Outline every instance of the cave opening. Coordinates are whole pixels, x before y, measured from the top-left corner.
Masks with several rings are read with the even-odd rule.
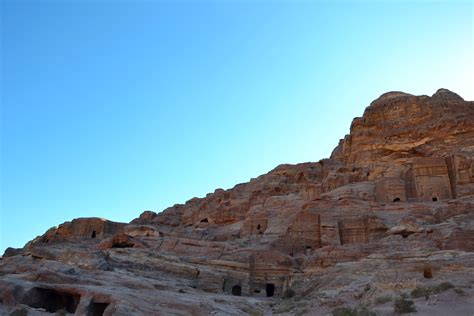
[[[254,289],[255,294],[256,293],[260,293],[262,291],[259,289]]]
[[[47,311],[51,313],[62,312],[75,313],[80,300],[81,295],[63,292],[51,289],[48,289],[36,287],[30,290],[21,303],[29,306],[33,308],[42,308]]]
[[[96,238],[96,232],[94,229],[91,234],[91,238]]]
[[[208,219],[206,218],[205,218],[201,220],[200,223],[208,223]]]
[[[103,315],[105,310],[109,305],[109,303],[105,303],[93,302],[89,305],[89,307],[87,315],[90,316],[101,316]]]
[[[239,285],[234,285],[232,288],[231,293],[232,291],[232,295],[239,296],[241,296],[242,292],[241,286]]]
[[[134,244],[133,243],[122,241],[124,242],[116,242],[112,244],[111,248],[130,248],[134,246]]]
[[[403,231],[399,234],[404,238],[407,238],[411,233],[412,235],[412,232]]]
[[[266,285],[266,296],[269,297],[273,297],[274,295],[275,288],[274,284],[269,283],[267,284]]]
[[[259,223],[257,226],[257,230],[260,230],[261,229],[261,225]]]
[[[431,266],[425,266],[423,270],[423,274],[424,278],[429,279],[433,277],[433,274]]]
[[[400,198],[396,197],[398,198],[393,199],[393,202],[400,202],[401,201]]]
[[[438,201],[438,199],[435,195],[433,198],[432,196],[432,201],[434,202]]]

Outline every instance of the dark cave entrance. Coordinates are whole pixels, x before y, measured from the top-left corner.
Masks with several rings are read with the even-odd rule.
[[[398,198],[393,199],[393,202],[400,202],[401,201],[400,198],[396,197]]]
[[[423,274],[424,278],[429,279],[433,277],[433,274],[431,266],[425,266],[423,270]]]
[[[96,232],[94,229],[91,234],[91,238],[96,238]]]
[[[75,312],[80,300],[81,295],[64,292],[55,290],[35,287],[30,290],[23,299],[21,303],[29,306],[33,308],[42,308],[51,313],[61,312],[74,313]]]
[[[438,199],[435,195],[433,198],[432,196],[432,201],[434,202],[438,201]]]
[[[406,238],[414,232],[409,232],[405,230],[400,233],[399,234],[404,238]]]
[[[132,248],[134,245],[135,244],[130,242],[124,241],[120,241],[118,242],[114,242],[111,247],[112,248]]]
[[[258,236],[259,235],[263,235],[262,227],[261,224],[257,224],[256,228]]]
[[[201,220],[200,223],[208,223],[208,219],[206,218],[205,218]]]
[[[104,303],[92,302],[89,306],[87,314],[89,316],[101,316],[103,315],[105,310],[109,305],[109,303]]]
[[[266,296],[269,297],[273,297],[274,295],[275,288],[274,284],[268,283],[270,284],[266,284]]]
[[[242,292],[241,286],[239,285],[234,285],[232,288],[232,295],[239,296],[241,296]]]

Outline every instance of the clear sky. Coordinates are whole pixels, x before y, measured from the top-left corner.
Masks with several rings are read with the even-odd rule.
[[[279,164],[313,161],[328,157],[340,138],[347,134],[353,117],[362,115],[364,108],[382,93],[393,90],[432,95],[439,87],[447,88],[470,100],[474,100],[473,63],[473,1],[444,1],[162,1],[41,1],[3,0],[1,4],[1,181],[0,253],[8,246],[19,247],[51,227],[74,218],[94,216],[128,222],[145,210],[158,211],[196,196],[201,197],[217,188],[228,188],[267,172]]]

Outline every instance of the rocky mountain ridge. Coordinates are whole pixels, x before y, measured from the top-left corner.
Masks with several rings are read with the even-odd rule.
[[[366,308],[381,315],[392,315],[392,301],[404,294],[411,294],[420,315],[442,314],[449,310],[452,315],[471,315],[474,311],[474,148],[474,102],[465,100],[449,90],[440,89],[432,96],[416,96],[401,92],[390,92],[382,95],[365,109],[363,116],[352,121],[349,135],[341,140],[328,159],[293,165],[280,165],[266,174],[228,190],[219,189],[203,198],[195,198],[157,213],[147,211],[127,224],[96,218],[79,218],[52,228],[20,249],[7,249],[0,263],[0,312],[39,315],[60,312],[82,315],[125,315],[134,314],[191,315],[299,314],[320,315],[337,313],[337,308]],[[435,289],[443,283],[447,290],[420,298],[412,294],[421,288]]]

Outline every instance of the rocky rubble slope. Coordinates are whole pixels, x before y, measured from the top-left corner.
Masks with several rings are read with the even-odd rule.
[[[203,198],[194,198],[182,205],[175,205],[159,213],[146,211],[128,224],[96,218],[79,218],[52,228],[20,249],[8,248],[0,261],[0,315],[47,315],[53,313],[84,315],[258,315],[289,314],[328,315],[357,310],[387,316],[415,307],[420,315],[474,315],[474,104],[447,90],[440,89],[432,96],[415,96],[400,92],[388,92],[369,104],[362,117],[353,119],[349,135],[340,141],[329,159],[294,165],[281,165],[266,174],[228,190],[219,189]]]

